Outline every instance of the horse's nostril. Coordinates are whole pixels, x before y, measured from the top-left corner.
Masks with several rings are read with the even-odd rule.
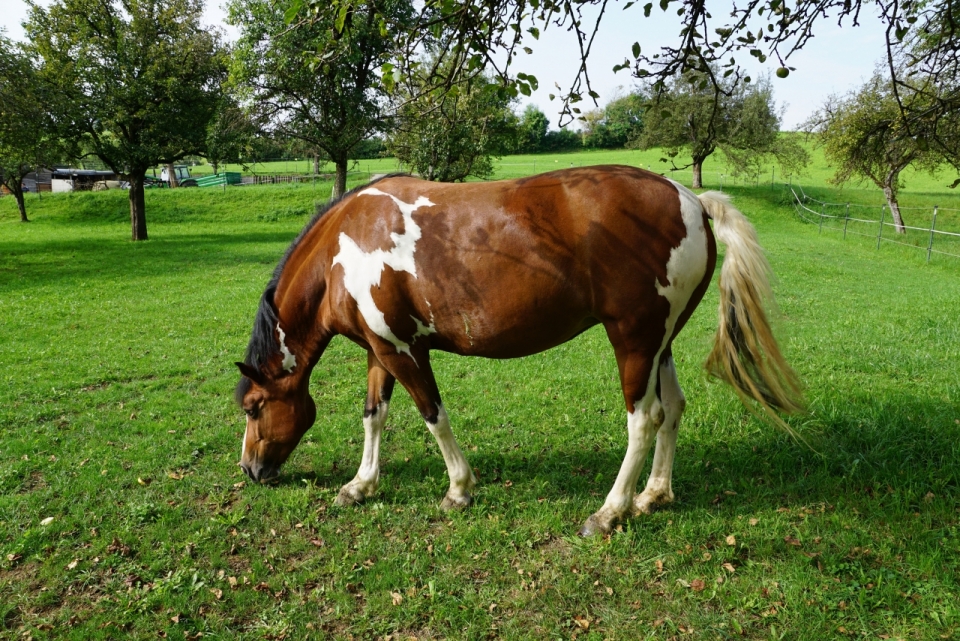
[[[250,467],[245,464],[241,462],[239,465],[246,475],[253,481],[258,481],[254,474]]]

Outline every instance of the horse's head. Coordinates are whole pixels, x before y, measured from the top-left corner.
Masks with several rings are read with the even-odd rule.
[[[243,376],[237,388],[236,398],[247,416],[240,466],[253,481],[262,482],[271,480],[279,475],[280,468],[306,432],[314,423],[316,416],[316,406],[308,391],[309,376],[304,378],[285,376],[274,378],[249,365],[236,363]]]

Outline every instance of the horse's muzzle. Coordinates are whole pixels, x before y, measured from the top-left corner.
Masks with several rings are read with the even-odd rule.
[[[240,462],[239,465],[244,472],[253,482],[264,483],[274,480],[279,476],[280,470],[280,466],[274,466],[266,465],[256,461],[249,463]]]

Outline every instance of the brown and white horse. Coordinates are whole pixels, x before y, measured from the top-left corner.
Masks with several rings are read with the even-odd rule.
[[[363,418],[365,444],[357,476],[339,491],[338,505],[355,504],[376,494],[379,478],[379,445],[395,380],[407,389],[437,441],[448,470],[450,485],[441,507],[454,508],[469,506],[476,479],[453,434],[429,360],[432,349],[488,358],[521,357],[552,348],[601,323],[615,351],[627,413],[628,446],[619,474],[602,507],[585,522],[581,534],[607,532],[620,520],[674,500],[671,479],[678,426],[686,402],[677,379],[670,345],[706,292],[716,264],[716,244],[708,219],[713,218],[716,236],[728,246],[720,280],[720,326],[706,367],[734,386],[741,398],[754,398],[765,412],[799,410],[799,384],[777,347],[764,312],[764,300],[771,300],[769,269],[751,226],[721,193],[699,195],[659,175],[628,166],[599,166],[553,172],[519,180],[462,184],[435,183],[393,175],[352,191],[313,219],[289,248],[261,299],[235,396],[248,416],[240,465],[253,481],[271,480],[317,417],[309,389],[310,374],[331,338],[340,333],[368,351],[368,389]],[[643,492],[635,494],[638,478],[653,440],[657,440],[651,474]]]

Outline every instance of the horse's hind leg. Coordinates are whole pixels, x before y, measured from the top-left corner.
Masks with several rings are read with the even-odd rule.
[[[377,493],[379,479],[379,449],[381,436],[387,417],[389,402],[395,383],[395,379],[372,353],[368,351],[368,389],[363,416],[364,434],[364,446],[361,464],[354,479],[342,487],[335,502],[342,506],[360,503]]]
[[[664,421],[657,434],[656,447],[651,471],[646,487],[642,493],[636,495],[633,502],[635,514],[650,513],[658,506],[672,502],[674,498],[672,487],[672,471],[680,419],[687,404],[677,377],[674,360],[671,355],[663,359],[659,368],[659,377],[660,399],[664,412]]]
[[[608,532],[618,523],[633,514],[633,501],[637,483],[649,449],[663,420],[663,411],[657,399],[655,371],[653,366],[659,355],[657,350],[648,346],[635,349],[627,349],[620,343],[617,327],[608,326],[607,330],[615,349],[628,413],[628,447],[618,475],[601,509],[588,518],[580,530],[582,536]]]
[[[441,504],[441,508],[447,510],[468,507],[472,502],[471,493],[477,483],[474,473],[456,441],[452,432],[448,415],[442,404],[439,392],[429,360],[429,352],[425,349],[418,349],[414,347],[411,355],[405,353],[401,354],[379,355],[410,394],[438,444],[445,462],[450,480],[450,487]]]

